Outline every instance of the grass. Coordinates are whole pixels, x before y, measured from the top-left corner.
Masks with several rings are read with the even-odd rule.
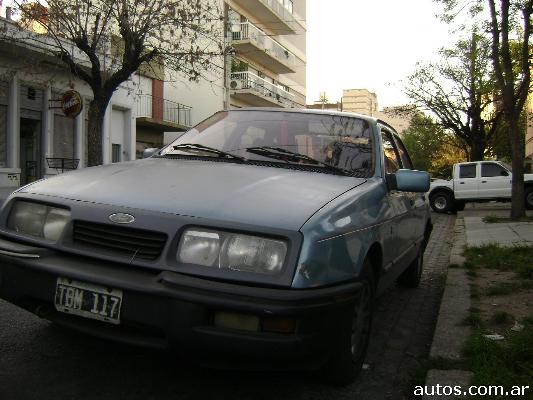
[[[465,266],[470,270],[484,267],[492,269],[496,269],[504,271],[514,271],[521,277],[527,279],[533,279],[533,247],[529,246],[507,247],[500,247],[496,244],[490,244],[478,247],[468,247],[464,253],[466,260]]]
[[[508,390],[513,386],[519,385],[530,386],[533,374],[533,326],[528,326],[521,332],[514,333],[504,342],[496,342],[485,338],[481,331],[477,331],[467,340],[464,351],[474,375],[472,385],[502,385]],[[533,399],[533,390],[529,389],[521,399]],[[508,397],[490,397],[496,399],[503,399]]]
[[[521,290],[528,290],[533,288],[533,281],[527,280],[523,281],[518,281],[502,283],[497,284],[490,286],[487,290],[486,294],[489,296],[493,296],[508,295]]]
[[[512,219],[514,218],[506,217],[500,217],[493,215],[489,215],[482,218],[483,222],[488,223],[494,223],[515,222],[533,222],[533,216],[527,216],[520,218]]]
[[[466,326],[470,326],[478,328],[480,328],[482,324],[482,321],[480,315],[476,313],[471,313],[462,321],[461,325]]]

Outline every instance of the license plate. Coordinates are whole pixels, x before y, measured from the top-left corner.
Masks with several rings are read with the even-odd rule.
[[[66,313],[116,324],[120,324],[120,314],[122,302],[122,291],[118,289],[108,288],[83,282],[76,281],[64,278],[58,278],[56,283],[55,302],[55,306],[56,310]]]

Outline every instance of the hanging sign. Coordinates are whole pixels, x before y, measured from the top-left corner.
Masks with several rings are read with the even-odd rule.
[[[61,99],[61,108],[66,117],[74,118],[81,113],[83,106],[82,98],[78,91],[70,90],[64,93]]]

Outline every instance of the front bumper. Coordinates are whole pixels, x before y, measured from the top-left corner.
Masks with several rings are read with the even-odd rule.
[[[203,279],[167,271],[151,271],[127,265],[104,262],[100,260],[60,253],[45,249],[26,246],[0,239],[0,297],[51,321],[97,336],[126,343],[164,349],[173,349],[180,353],[186,353],[193,359],[203,364],[231,367],[237,365],[264,369],[275,368],[316,368],[328,358],[330,344],[337,338],[341,320],[352,310],[358,296],[360,285],[354,282],[332,287],[300,290],[254,287]],[[56,311],[54,304],[57,277],[62,277],[123,290],[121,324],[117,326]],[[288,317],[297,321],[294,333],[252,332],[218,328],[213,322],[215,313],[220,311],[240,313],[264,318],[278,316]],[[231,355],[232,365],[227,365],[227,355]]]

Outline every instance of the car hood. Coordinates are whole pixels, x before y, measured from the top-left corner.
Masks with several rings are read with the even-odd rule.
[[[334,198],[366,181],[365,179],[289,169],[203,160],[152,158],[148,159],[84,169],[64,174],[37,182],[21,189],[22,193],[37,194],[111,205],[121,207],[141,209],[247,224],[297,230],[319,209]]]

